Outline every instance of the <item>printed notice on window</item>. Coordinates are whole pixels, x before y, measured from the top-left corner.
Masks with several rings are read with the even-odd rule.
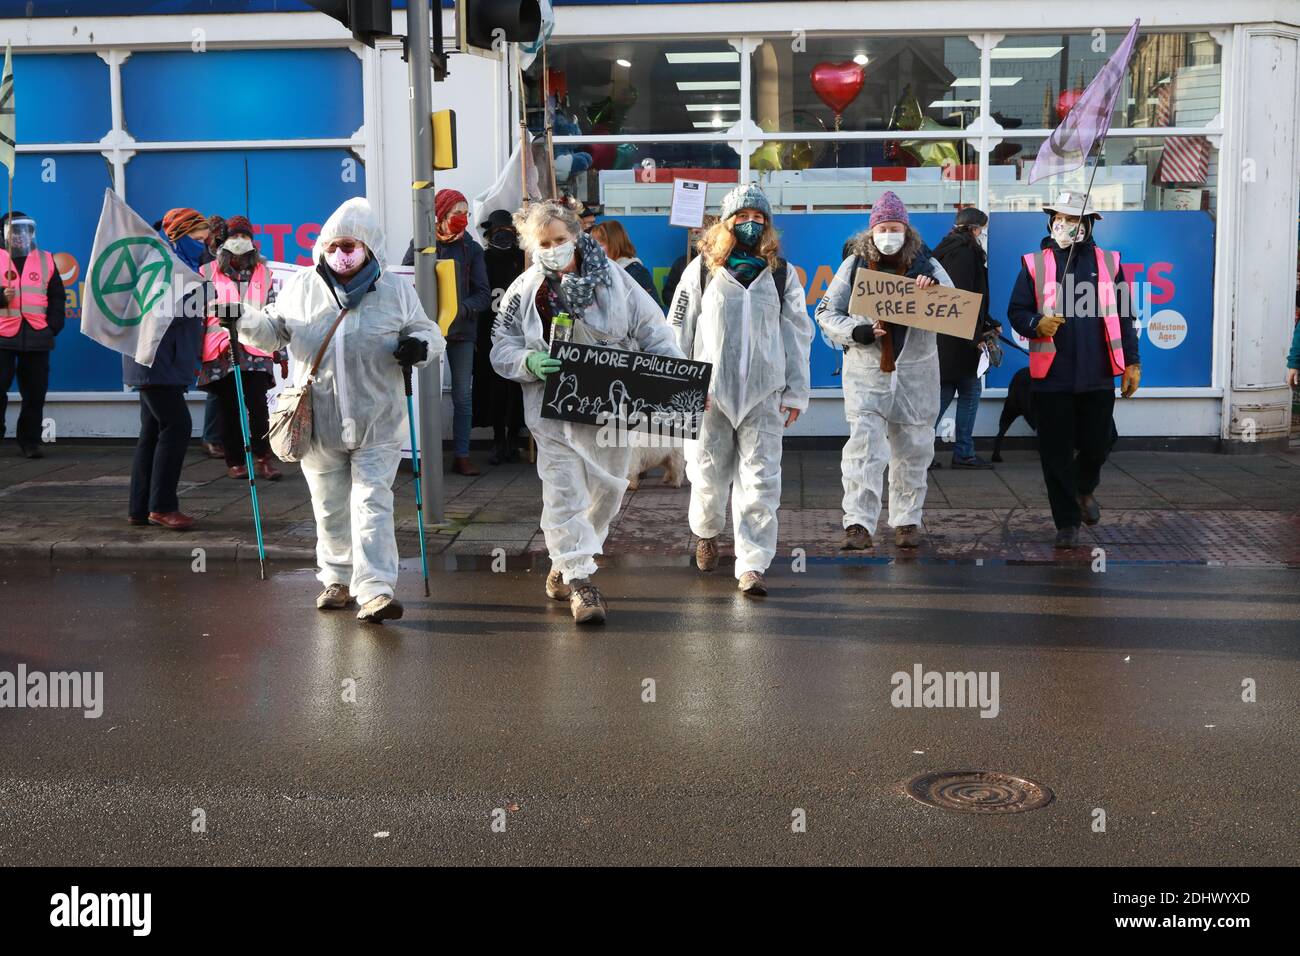
[[[706,206],[707,182],[685,179],[675,179],[673,185],[673,191],[669,225],[693,228],[702,227]]]

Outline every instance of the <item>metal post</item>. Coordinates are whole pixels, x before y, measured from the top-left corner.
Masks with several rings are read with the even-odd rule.
[[[436,320],[438,314],[433,225],[434,221],[433,147],[431,121],[432,106],[431,17],[431,0],[409,0],[407,6],[408,26],[407,49],[410,83],[413,204],[414,212],[415,282],[418,297],[427,315]],[[429,528],[444,524],[441,385],[441,362],[434,361],[418,372],[418,392],[420,434],[419,443],[426,453],[426,465],[420,476],[424,527]]]

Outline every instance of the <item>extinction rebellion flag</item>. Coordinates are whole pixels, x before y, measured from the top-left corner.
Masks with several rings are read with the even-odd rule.
[[[194,289],[201,280],[144,221],[111,190],[106,191],[86,278],[80,326],[86,336],[113,350],[133,357],[139,363],[151,367],[159,343],[176,315],[180,314],[186,291]]]

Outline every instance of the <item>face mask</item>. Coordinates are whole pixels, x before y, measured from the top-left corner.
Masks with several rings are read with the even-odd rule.
[[[326,264],[336,273],[347,273],[359,268],[365,261],[367,255],[363,246],[358,245],[350,252],[345,252],[340,249],[325,253]]]
[[[1063,220],[1057,220],[1052,223],[1052,237],[1059,247],[1063,249],[1067,248],[1075,242],[1081,240],[1083,231],[1082,224],[1073,224]]]
[[[547,249],[539,249],[536,254],[537,261],[549,272],[558,273],[567,268],[573,260],[575,249],[575,243],[571,240]]]
[[[987,234],[982,232],[976,236],[976,242],[987,255],[987,249],[988,245]]]
[[[242,236],[238,236],[228,239],[221,247],[234,256],[243,256],[250,252],[254,249],[254,243],[250,238]]]
[[[446,229],[449,235],[458,235],[464,232],[468,224],[468,218],[467,214],[454,214],[447,219],[446,224]]]
[[[515,247],[516,241],[514,233],[508,230],[500,230],[493,233],[489,238],[489,245],[496,249],[507,250]]]
[[[885,256],[891,256],[902,248],[904,241],[904,234],[897,232],[886,232],[888,233],[873,234],[872,239],[879,252]]]
[[[753,221],[737,223],[733,226],[733,233],[740,244],[744,246],[752,246],[757,243],[763,232],[764,224]]]

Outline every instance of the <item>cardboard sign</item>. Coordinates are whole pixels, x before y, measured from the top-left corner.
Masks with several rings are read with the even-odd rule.
[[[698,180],[682,179],[674,179],[669,225],[698,228],[702,225],[706,207],[707,182]]]
[[[850,314],[872,321],[876,320],[914,327],[971,340],[980,316],[982,298],[980,294],[938,285],[919,290],[914,279],[860,267],[855,274],[853,291],[848,310]]]
[[[542,400],[541,417],[597,426],[614,425],[619,428],[642,431],[665,437],[696,438],[711,377],[712,364],[643,352],[634,352],[606,347],[557,341],[551,344],[550,355],[563,363],[560,370],[547,376]]]

